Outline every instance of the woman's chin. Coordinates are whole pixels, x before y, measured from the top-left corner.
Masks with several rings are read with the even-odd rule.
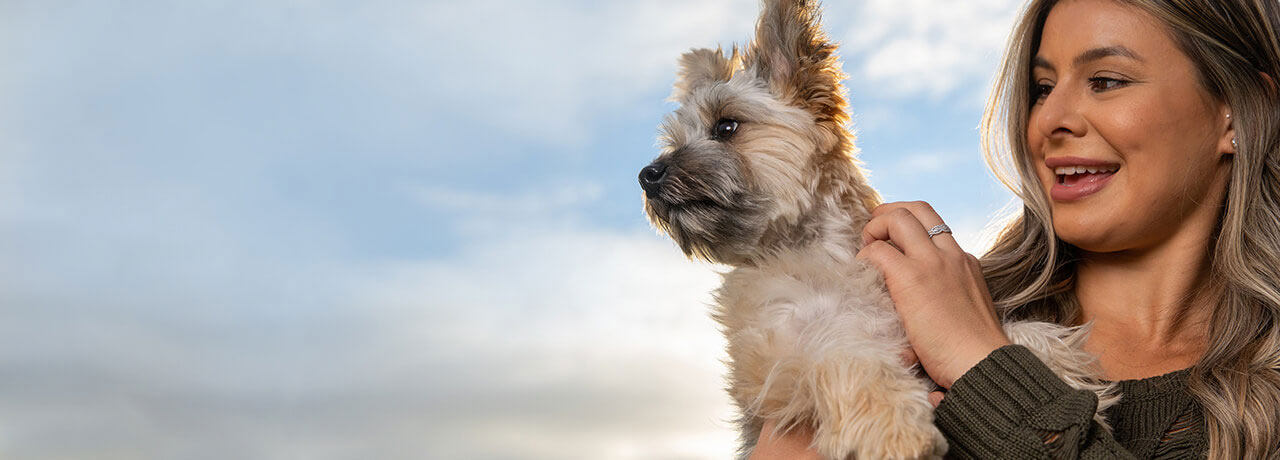
[[[1083,251],[1093,253],[1105,253],[1114,252],[1124,249],[1115,242],[1113,238],[1109,238],[1107,234],[1103,232],[1099,232],[1097,228],[1081,228],[1067,227],[1065,228],[1055,225],[1055,232],[1058,239]]]

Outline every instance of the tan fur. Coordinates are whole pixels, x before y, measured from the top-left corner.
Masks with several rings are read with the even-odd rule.
[[[686,53],[680,59],[680,70],[670,100],[679,101],[685,98],[692,88],[704,86],[712,82],[727,81],[733,73],[741,64],[741,57],[735,45],[728,59],[724,55],[722,49],[718,48],[714,50],[706,49],[696,49]]]
[[[926,397],[933,384],[917,370],[902,366],[899,355],[908,344],[879,272],[854,258],[861,246],[860,234],[880,200],[857,161],[835,47],[822,33],[814,0],[765,0],[756,38],[743,55],[700,48],[684,55],[673,95],[681,105],[663,124],[663,152],[655,162],[667,171],[660,184],[646,189],[645,210],[655,226],[672,237],[686,254],[733,266],[716,293],[715,316],[728,340],[729,392],[742,413],[743,457],[748,456],[765,419],[777,420],[783,429],[807,425],[815,430],[814,446],[829,459],[903,459],[940,458],[946,451],[946,442],[933,423],[933,411]],[[1078,349],[1084,329],[1067,329],[1045,323],[1009,324],[1010,339],[1030,347],[1073,385],[1098,391],[1108,404],[1117,399],[1097,380],[1092,358]],[[740,122],[734,135],[721,139],[712,134],[720,119]]]

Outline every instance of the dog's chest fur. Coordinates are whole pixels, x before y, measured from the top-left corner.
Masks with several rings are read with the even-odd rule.
[[[804,249],[777,254],[757,266],[738,267],[724,275],[724,282],[716,294],[717,304],[716,319],[724,326],[726,335],[753,334],[770,334],[777,346],[800,346],[798,337],[811,335],[837,322],[853,322],[855,327],[839,329],[844,338],[854,331],[866,331],[868,339],[882,340],[901,337],[901,329],[880,275],[874,268],[855,259],[852,251],[835,257],[827,246],[814,245]]]

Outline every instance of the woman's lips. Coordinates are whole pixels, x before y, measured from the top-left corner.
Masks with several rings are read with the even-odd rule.
[[[1050,191],[1051,198],[1055,201],[1074,201],[1095,193],[1106,186],[1117,171],[1102,173],[1088,173],[1072,175],[1080,177],[1071,177],[1055,176],[1056,181]]]

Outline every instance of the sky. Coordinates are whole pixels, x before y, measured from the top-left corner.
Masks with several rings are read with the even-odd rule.
[[[734,450],[733,411],[723,393],[723,339],[706,313],[723,267],[688,260],[644,219],[636,175],[657,153],[655,139],[682,51],[748,41],[758,10],[757,0],[478,0],[48,1],[0,0],[0,171],[0,459],[723,459]],[[886,200],[927,200],[946,219],[967,251],[981,253],[993,220],[1012,199],[982,164],[977,125],[1018,0],[826,0],[826,30],[840,44],[862,160]]]

